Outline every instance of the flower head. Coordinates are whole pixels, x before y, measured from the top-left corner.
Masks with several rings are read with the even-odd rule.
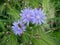
[[[22,34],[25,30],[26,27],[24,25],[22,21],[17,21],[19,22],[14,22],[12,28],[13,32],[17,35],[18,33],[18,35]]]
[[[44,14],[42,9],[41,8],[39,9],[35,9],[33,10],[34,14],[34,18],[32,19],[32,23],[35,24],[40,24],[44,23],[46,18],[45,14]]]
[[[31,22],[31,20],[34,14],[32,9],[30,8],[26,8],[22,10],[21,17],[24,23],[30,24],[28,23]]]

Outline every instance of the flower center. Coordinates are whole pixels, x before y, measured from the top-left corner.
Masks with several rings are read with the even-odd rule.
[[[35,17],[38,19],[41,17],[37,16]]]
[[[27,15],[27,18],[30,18],[30,15]]]

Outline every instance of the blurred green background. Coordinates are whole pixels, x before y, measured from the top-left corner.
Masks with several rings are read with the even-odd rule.
[[[0,45],[60,45],[60,0],[0,0]],[[39,30],[43,30],[45,32],[42,32],[42,31],[38,33],[38,34],[42,35],[41,36],[40,35],[41,39],[33,39],[32,37],[30,41],[28,34],[21,36],[23,37],[19,36],[16,36],[13,32],[11,28],[13,22],[18,20],[20,18],[20,14],[22,9],[26,7],[37,8],[42,8],[43,9],[45,14],[46,14],[47,17],[46,24],[43,24],[42,29],[40,27]]]

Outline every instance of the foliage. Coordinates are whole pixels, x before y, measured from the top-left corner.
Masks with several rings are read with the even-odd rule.
[[[1,0],[0,3],[0,45],[59,45],[60,43],[60,0]],[[21,36],[17,35],[14,34],[11,28],[14,21],[17,21],[20,17],[21,10],[25,8],[26,7],[30,7],[34,9],[35,8],[42,8],[43,9],[45,14],[46,14],[47,18],[46,23],[41,25],[37,27],[32,25],[33,29],[31,29],[31,28],[27,26],[27,30],[26,28],[27,31],[23,34]]]

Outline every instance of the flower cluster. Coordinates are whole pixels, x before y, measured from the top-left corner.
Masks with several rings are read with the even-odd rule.
[[[39,9],[35,9],[27,8],[23,10],[22,9],[21,17],[24,23],[27,23],[29,25],[30,22],[34,24],[38,24],[37,25],[44,23],[46,18],[45,14],[44,14],[42,9],[41,8]]]
[[[26,27],[27,26],[23,24],[25,24],[29,25],[30,21],[32,24],[41,25],[43,23],[45,23],[46,16],[45,15],[43,12],[43,11],[40,7],[40,9],[35,8],[37,9],[26,8],[22,10],[20,15],[21,17],[20,21],[21,20],[22,21],[14,22],[12,28],[12,29],[14,32],[14,33],[19,35],[25,31]]]

